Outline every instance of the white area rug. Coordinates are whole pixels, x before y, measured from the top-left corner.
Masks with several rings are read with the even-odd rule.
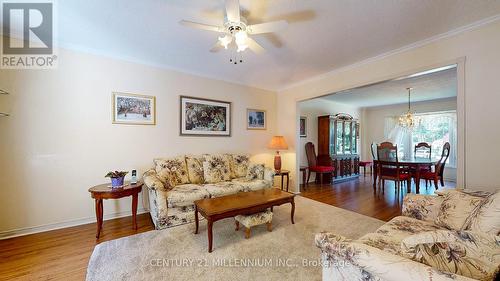
[[[296,200],[295,225],[290,224],[290,204],[274,207],[273,224],[273,232],[268,232],[265,225],[254,227],[250,239],[245,239],[243,230],[236,232],[234,228],[234,218],[214,222],[214,248],[212,253],[207,252],[208,244],[207,240],[206,221],[202,219],[198,235],[192,234],[195,227],[193,223],[159,231],[152,231],[106,242],[96,246],[89,262],[87,273],[87,281],[124,280],[293,280],[321,280],[321,267],[319,263],[320,251],[314,244],[314,234],[323,231],[334,232],[350,238],[357,238],[380,227],[385,222],[298,196]]]

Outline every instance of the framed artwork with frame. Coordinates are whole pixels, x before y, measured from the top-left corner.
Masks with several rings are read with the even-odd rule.
[[[180,96],[180,136],[231,136],[231,102],[222,101],[188,96]]]
[[[112,123],[117,124],[153,125],[156,125],[156,99],[154,96],[150,96],[127,93],[113,92],[112,97]]]
[[[265,110],[253,109],[247,109],[247,116],[246,120],[247,130],[266,130],[267,126],[266,112]]]
[[[301,116],[300,119],[300,137],[307,137],[307,117],[303,116]]]

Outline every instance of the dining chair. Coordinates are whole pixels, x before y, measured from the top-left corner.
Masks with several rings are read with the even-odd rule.
[[[305,144],[305,146],[306,154],[308,162],[308,171],[307,180],[306,182],[308,183],[310,178],[311,172],[315,172],[316,178],[319,174],[320,179],[319,180],[321,185],[323,182],[323,174],[332,174],[333,177],[334,168],[332,165],[328,166],[326,166],[318,165],[317,156],[316,156],[314,144],[311,142],[309,142]]]
[[[373,160],[377,160],[377,156],[376,153],[377,149],[377,145],[376,143],[372,143],[371,146],[371,152],[372,158]]]
[[[425,142],[420,142],[414,146],[414,156],[417,157],[427,158],[431,159],[432,150],[432,146]]]
[[[444,187],[444,179],[443,177],[445,165],[450,153],[450,147],[451,149],[450,143],[446,142],[443,147],[443,148],[440,160],[438,161],[434,167],[434,171],[429,171],[421,172],[421,179],[425,179],[427,183],[427,181],[433,181],[434,183],[435,188],[438,189],[438,181],[440,181],[442,187],[443,185]]]
[[[397,151],[397,145],[394,145],[390,142],[382,142],[377,147],[377,157],[378,161],[377,170],[378,168],[379,189],[381,186],[383,194],[385,191],[385,180],[390,180],[395,182],[395,187],[397,192],[399,192],[401,186],[401,182],[406,182],[409,188],[411,181],[411,175],[406,168],[399,163]]]
[[[366,168],[369,167],[370,167],[370,172],[373,173],[373,162],[371,161],[359,161],[359,166],[362,167],[363,167],[364,175],[365,178],[366,176]],[[375,160],[376,160],[374,152],[374,143],[371,144],[371,149],[372,159]]]
[[[428,158],[430,160],[432,156],[432,149],[431,145],[425,142],[420,142],[414,146],[414,157],[424,158]],[[428,166],[419,166],[420,168],[421,173],[431,171],[432,164]],[[415,168],[411,167],[410,170],[413,175],[416,173]],[[429,181],[427,179],[426,181],[426,187],[428,187],[428,185]]]

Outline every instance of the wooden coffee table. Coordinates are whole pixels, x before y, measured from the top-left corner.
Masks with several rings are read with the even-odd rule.
[[[195,219],[196,229],[194,233],[198,234],[199,219],[198,218],[198,212],[207,219],[208,242],[208,252],[212,253],[212,240],[213,242],[212,228],[214,222],[226,218],[233,217],[237,215],[248,215],[264,211],[264,210],[287,203],[291,203],[291,221],[294,225],[294,210],[295,212],[294,194],[274,188],[267,188],[261,190],[246,192],[241,192],[236,194],[214,198],[198,200],[194,202],[195,206]]]

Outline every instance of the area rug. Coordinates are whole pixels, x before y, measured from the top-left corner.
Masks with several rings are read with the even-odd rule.
[[[296,200],[295,225],[290,222],[290,203],[274,208],[272,232],[268,232],[265,225],[253,227],[250,239],[245,239],[243,230],[235,231],[234,219],[225,219],[214,223],[213,233],[214,237],[214,248],[212,253],[208,253],[206,220],[200,222],[199,235],[192,234],[195,227],[194,223],[179,226],[160,231],[156,230],[102,243],[96,246],[90,259],[87,271],[87,281],[124,280],[293,280],[321,280],[320,250],[314,246],[314,234],[323,231],[334,232],[354,239],[379,228],[385,222],[298,196]]]

